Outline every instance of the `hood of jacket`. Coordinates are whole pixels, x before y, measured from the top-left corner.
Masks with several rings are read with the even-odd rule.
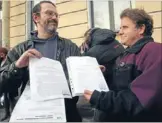
[[[96,45],[103,44],[107,44],[115,40],[116,35],[115,32],[112,31],[108,29],[103,29],[97,28],[93,30],[90,34],[90,39],[89,37],[90,43],[90,47],[92,47]]]
[[[31,40],[34,42],[40,43],[44,43],[44,41],[49,40],[47,39],[41,39],[37,37],[38,33],[37,30],[33,30],[35,31],[31,31],[30,36],[31,34]],[[51,38],[48,38],[50,39],[56,37],[54,36],[58,36],[58,35],[57,31]]]

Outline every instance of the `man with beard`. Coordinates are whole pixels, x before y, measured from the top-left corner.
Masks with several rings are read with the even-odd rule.
[[[29,40],[21,43],[16,46],[10,51],[9,52],[7,56],[6,61],[3,66],[3,72],[2,70],[1,75],[0,80],[1,78],[0,87],[0,91],[3,92],[5,91],[14,93],[15,98],[18,94],[18,88],[20,88],[21,92],[24,90],[25,86],[29,79],[29,73],[28,69],[29,59],[31,57],[41,58],[42,56],[45,57],[56,60],[60,61],[63,67],[66,77],[68,77],[67,74],[67,70],[65,62],[65,59],[70,56],[79,56],[80,54],[79,48],[73,43],[70,40],[60,37],[56,31],[58,26],[58,19],[59,17],[55,4],[49,1],[41,1],[41,2],[34,6],[32,14],[33,20],[36,25],[37,29],[37,31],[32,32],[31,37]],[[77,122],[81,121],[81,117],[80,117],[76,107],[76,102],[77,104],[78,97],[76,97],[72,99],[65,99],[66,115],[67,121],[70,122],[74,121]]]

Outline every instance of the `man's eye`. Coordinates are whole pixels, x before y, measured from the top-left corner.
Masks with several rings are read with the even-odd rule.
[[[49,12],[49,15],[53,15],[53,13],[51,12]]]

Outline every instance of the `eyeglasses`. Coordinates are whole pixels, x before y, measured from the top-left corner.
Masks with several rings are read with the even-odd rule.
[[[43,13],[50,17],[56,16],[54,17],[58,18],[59,18],[59,17],[58,13],[51,11],[47,11],[45,12],[41,12]],[[39,13],[40,15],[40,12]]]

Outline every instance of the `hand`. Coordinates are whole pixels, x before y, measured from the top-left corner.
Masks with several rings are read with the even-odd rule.
[[[15,65],[17,68],[22,68],[28,66],[29,62],[29,58],[31,57],[36,58],[41,58],[42,56],[40,52],[39,52],[35,49],[30,49],[26,51],[25,51],[16,62]]]
[[[105,72],[106,70],[105,66],[101,65],[99,65],[100,68],[102,72]]]
[[[92,91],[86,90],[84,92],[84,96],[88,102],[89,100],[90,102],[91,97],[93,93]]]

